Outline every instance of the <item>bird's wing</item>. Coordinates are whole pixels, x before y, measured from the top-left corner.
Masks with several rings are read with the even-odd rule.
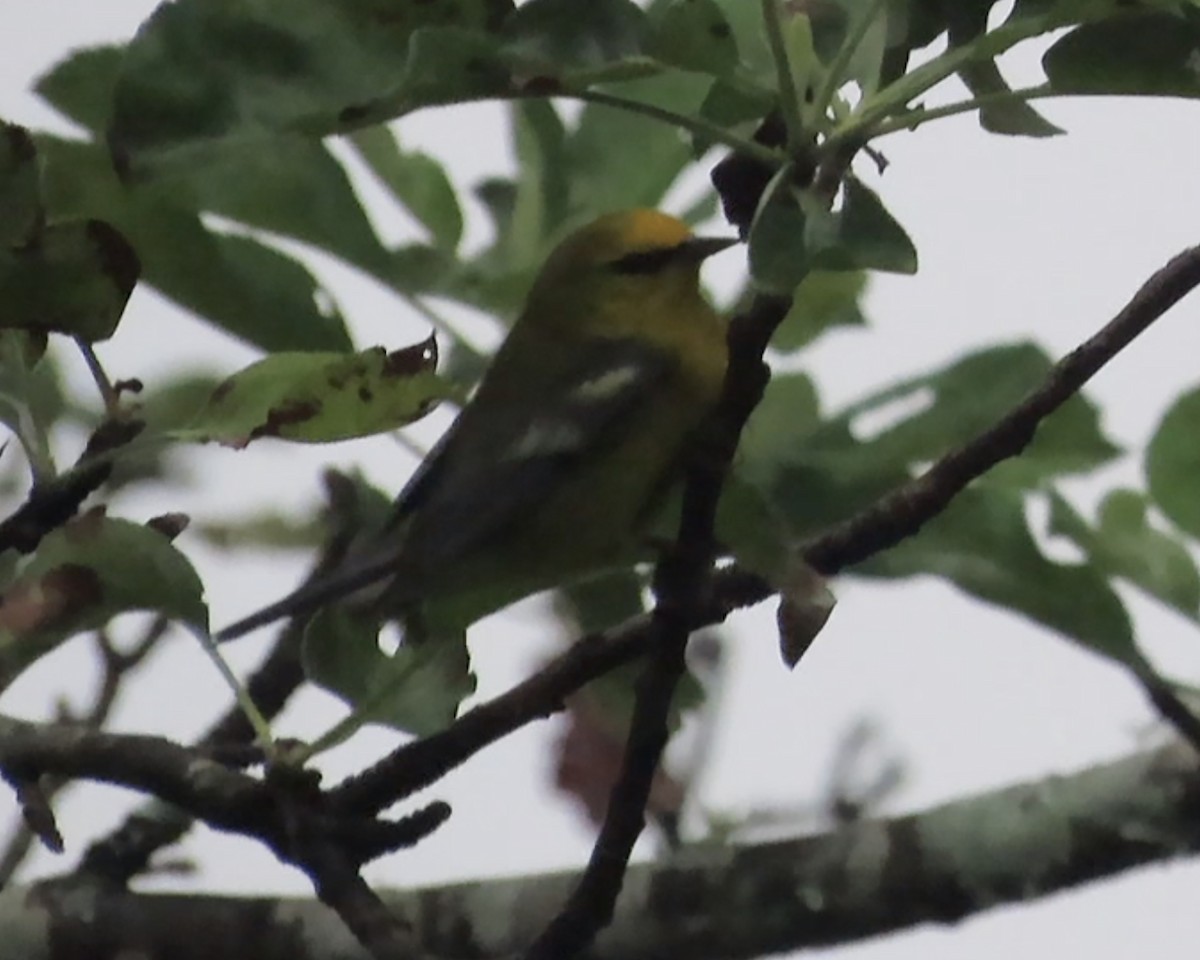
[[[389,529],[413,520],[405,543],[433,567],[450,561],[493,536],[543,500],[576,463],[623,432],[622,425],[669,376],[675,361],[662,350],[632,339],[597,339],[578,360],[535,390],[519,390],[520,401],[490,406],[484,390],[461,416],[398,497]],[[481,437],[475,420],[488,422],[487,437]]]
[[[373,543],[339,569],[218,632],[217,640],[227,641],[280,618],[308,612],[393,576],[404,555],[418,554],[420,565],[432,568],[455,560],[524,516],[550,492],[572,465],[622,432],[621,427],[645,399],[669,377],[675,361],[664,351],[634,339],[598,339],[571,364],[548,376],[533,368],[519,370],[506,365],[501,354],[477,395],[414,474],[397,499],[392,517]],[[506,381],[524,377],[523,390],[506,391]]]

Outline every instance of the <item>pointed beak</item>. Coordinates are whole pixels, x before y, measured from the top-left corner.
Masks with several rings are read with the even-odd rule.
[[[687,258],[699,262],[713,255],[722,251],[739,242],[737,238],[713,237],[692,237],[683,243],[681,250]]]

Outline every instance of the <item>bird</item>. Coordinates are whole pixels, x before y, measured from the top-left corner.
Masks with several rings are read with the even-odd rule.
[[[387,617],[401,617],[426,601],[486,591],[499,582],[510,600],[627,563],[671,485],[681,474],[690,442],[719,401],[727,365],[726,325],[702,293],[699,272],[702,261],[737,242],[733,238],[696,236],[682,220],[650,208],[606,213],[567,236],[550,253],[536,277],[522,309],[469,402],[400,492],[385,522],[333,570],[218,632],[217,641],[231,640],[281,618],[307,615],[336,602]]]

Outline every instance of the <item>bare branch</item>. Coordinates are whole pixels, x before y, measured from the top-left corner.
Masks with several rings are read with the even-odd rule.
[[[167,633],[170,621],[160,616],[152,619],[142,635],[128,651],[118,650],[103,630],[94,635],[101,663],[101,677],[90,706],[81,716],[73,716],[67,709],[61,710],[59,719],[82,723],[93,728],[100,728],[105,725],[129,676],[153,650]],[[29,854],[35,835],[28,822],[28,817],[24,817],[14,827],[0,857],[0,889],[9,882]],[[48,813],[54,800],[68,784],[64,781],[52,778],[45,778],[40,787]],[[61,838],[59,838],[57,852],[61,852]]]

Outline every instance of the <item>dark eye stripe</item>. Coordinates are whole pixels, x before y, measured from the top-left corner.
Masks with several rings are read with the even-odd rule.
[[[679,251],[679,247],[670,247],[629,253],[612,262],[611,266],[617,273],[632,274],[649,274],[657,272],[665,267],[674,260]]]

